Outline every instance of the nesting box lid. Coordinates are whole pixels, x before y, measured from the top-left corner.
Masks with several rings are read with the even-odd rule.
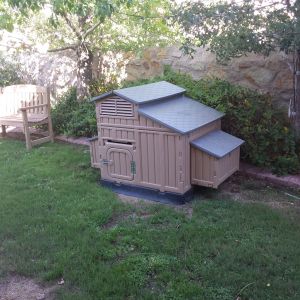
[[[140,105],[138,112],[143,115],[173,130],[182,134],[186,134],[203,126],[219,119],[223,117],[224,114],[199,102],[187,97],[183,95],[180,95],[163,101],[153,102],[146,104]]]
[[[234,150],[243,144],[244,140],[238,138],[222,131],[223,130],[216,130],[205,135],[199,138],[192,141],[191,145],[198,149],[203,151],[217,158],[221,158]]]

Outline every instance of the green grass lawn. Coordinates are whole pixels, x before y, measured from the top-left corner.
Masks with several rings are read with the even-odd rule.
[[[236,300],[240,292],[240,299],[300,299],[300,223],[297,215],[293,214],[293,206],[280,210],[269,206],[267,202],[272,202],[289,203],[289,198],[280,190],[244,182],[239,194],[245,201],[232,200],[230,193],[214,192],[205,190],[184,208],[180,208],[144,202],[131,204],[122,203],[112,192],[97,185],[98,173],[90,168],[88,149],[59,144],[48,144],[27,152],[23,142],[0,139],[0,279],[13,273],[55,283],[62,277],[66,282],[57,292],[57,299],[205,299]],[[193,210],[192,216],[186,213],[187,209]]]

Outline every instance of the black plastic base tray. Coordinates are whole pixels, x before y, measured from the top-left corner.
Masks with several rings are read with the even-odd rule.
[[[184,204],[192,199],[193,191],[191,189],[184,194],[179,194],[168,192],[162,192],[149,188],[132,185],[120,184],[106,180],[100,180],[100,184],[111,189],[116,193],[125,195],[139,198],[167,204],[183,205]]]

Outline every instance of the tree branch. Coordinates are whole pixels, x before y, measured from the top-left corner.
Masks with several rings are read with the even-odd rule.
[[[68,17],[66,13],[64,12],[63,11],[62,16],[65,20],[67,24],[72,30],[75,34],[76,36],[80,41],[82,38],[82,37],[80,33],[76,28],[69,18]]]
[[[101,25],[101,23],[103,22],[99,21],[91,27],[84,33],[82,37],[82,41],[84,41],[86,37],[94,31],[97,27]]]
[[[283,59],[286,63],[289,69],[292,73],[293,75],[295,71],[294,69],[294,65],[290,62],[289,61],[288,55],[284,54],[286,53],[281,52],[281,55]]]
[[[72,45],[68,45],[64,47],[52,49],[49,49],[48,52],[58,52],[68,50],[74,50],[75,52],[77,45],[78,47],[78,44],[74,44]]]
[[[162,16],[145,16],[138,14],[132,14],[116,12],[116,14],[121,15],[127,16],[129,17],[133,17],[141,19],[168,19],[173,18],[178,15],[177,14]]]

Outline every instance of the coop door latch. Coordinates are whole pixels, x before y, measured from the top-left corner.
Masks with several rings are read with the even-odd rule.
[[[135,161],[131,161],[130,168],[131,166],[131,172],[132,174],[136,174],[136,165]]]
[[[113,161],[111,160],[103,159],[100,161],[102,165],[109,165],[113,163]]]

